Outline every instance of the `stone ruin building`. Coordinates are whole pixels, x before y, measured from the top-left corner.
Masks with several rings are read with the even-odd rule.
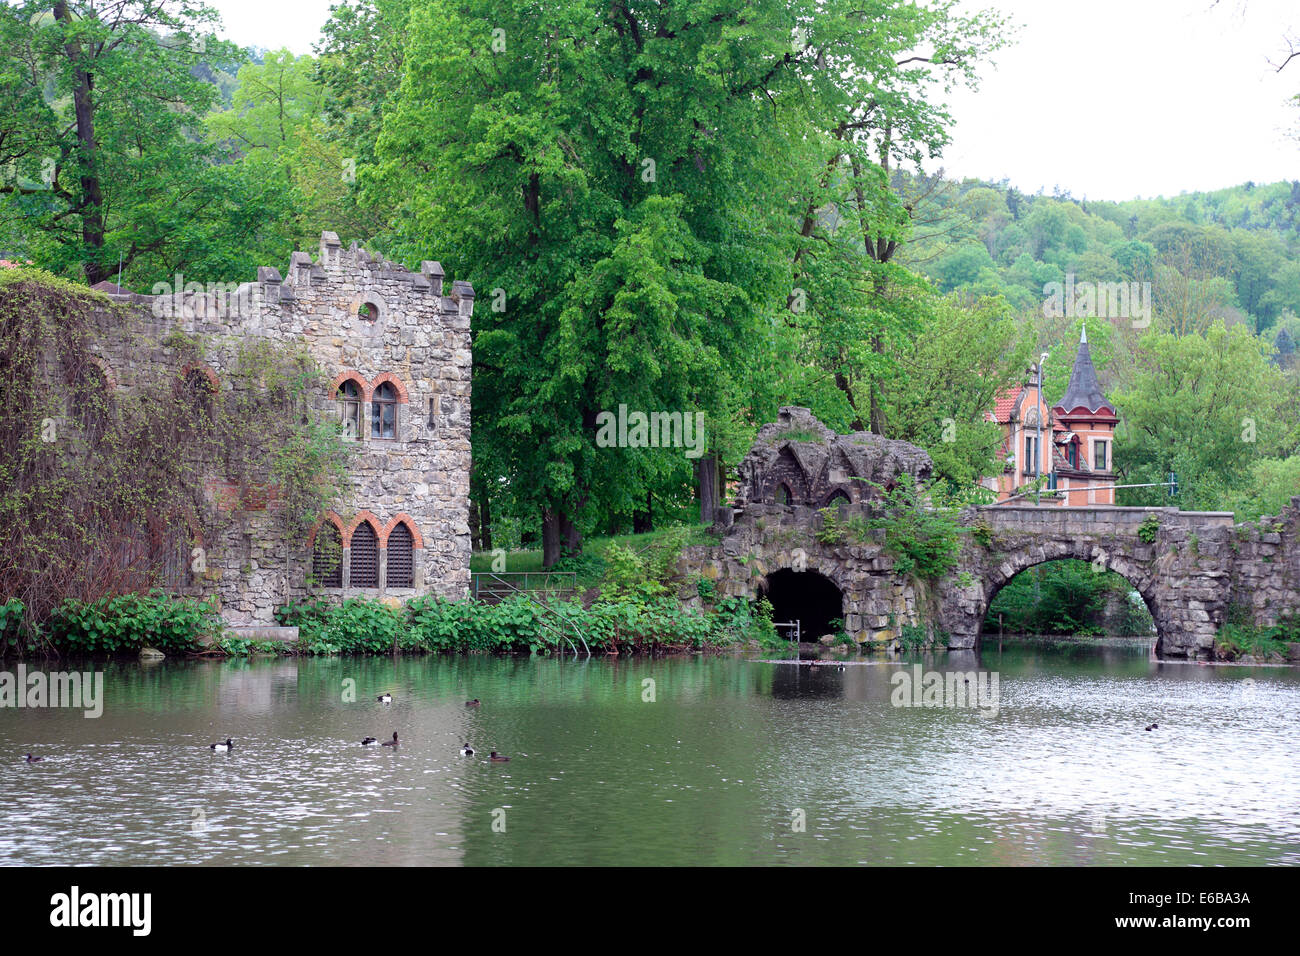
[[[324,232],[316,259],[304,252],[293,252],[285,276],[273,267],[259,268],[256,281],[216,292],[198,285],[177,289],[160,283],[154,296],[134,294],[103,282],[98,289],[128,308],[128,319],[105,316],[94,349],[107,389],[133,389],[158,380],[158,367],[187,380],[201,375],[211,389],[221,389],[240,342],[253,337],[303,346],[332,380],[327,392],[312,397],[313,406],[338,419],[346,439],[355,443],[342,500],[302,540],[286,540],[273,520],[274,488],[251,494],[216,474],[208,479],[208,503],[226,519],[206,528],[200,516],[189,516],[182,539],[164,543],[176,556],[166,564],[166,590],[213,599],[225,621],[232,626],[272,625],[275,607],[306,596],[400,598],[429,594],[455,598],[466,597],[470,578],[469,486],[472,286],[464,281],[445,286],[441,264],[425,260],[418,271],[375,258],[355,246],[345,250],[334,233]],[[184,353],[168,344],[177,331],[201,343],[205,363],[180,366]],[[142,536],[175,535],[175,524],[162,515]],[[186,556],[201,547],[201,572]]]

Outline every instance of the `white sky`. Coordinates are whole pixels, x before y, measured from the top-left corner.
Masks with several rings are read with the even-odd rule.
[[[1300,142],[1287,134],[1300,129],[1300,107],[1287,101],[1300,91],[1300,56],[1281,75],[1269,64],[1285,57],[1285,35],[1300,37],[1300,5],[1293,0],[1022,0],[962,0],[968,10],[994,6],[1022,26],[1014,43],[983,68],[979,92],[959,91],[950,100],[957,124],[942,163],[948,175],[1008,180],[1024,192],[1051,191],[1058,185],[1079,198],[1126,199],[1300,178]],[[309,53],[327,16],[331,0],[209,0],[223,15],[226,37],[240,44]]]

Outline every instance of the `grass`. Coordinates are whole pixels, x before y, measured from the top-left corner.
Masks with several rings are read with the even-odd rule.
[[[583,555],[595,557],[604,561],[610,548],[617,546],[639,551],[655,545],[674,529],[667,528],[640,534],[634,534],[586,538],[583,543]],[[506,554],[505,573],[542,572],[542,550],[510,550]],[[471,572],[484,573],[492,571],[493,553],[480,551],[473,554],[471,560]],[[691,527],[688,545],[709,544],[715,541],[705,525]],[[583,587],[593,586],[599,581],[600,575],[598,571],[593,574],[578,573],[578,584]]]

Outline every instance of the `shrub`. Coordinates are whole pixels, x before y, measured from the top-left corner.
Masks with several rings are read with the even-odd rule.
[[[1160,526],[1159,516],[1153,513],[1147,516],[1137,530],[1137,534],[1140,540],[1147,544],[1153,544],[1157,538]]]
[[[197,649],[201,638],[219,633],[220,622],[211,606],[205,602],[183,597],[171,597],[155,590],[146,595],[128,594],[87,602],[68,600],[57,606],[51,616],[49,631],[53,644],[75,653],[118,653],[138,650],[144,646],[152,646],[166,652],[185,652]]]
[[[923,496],[923,491],[905,479],[893,489],[884,493],[882,514],[869,522],[870,527],[885,530],[885,549],[894,559],[896,571],[902,574],[913,574],[925,579],[936,579],[954,567],[958,561],[960,528],[955,513],[948,509],[929,506]]]

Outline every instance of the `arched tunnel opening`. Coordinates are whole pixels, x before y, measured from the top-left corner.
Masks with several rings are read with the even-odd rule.
[[[777,623],[800,621],[802,641],[811,642],[835,630],[833,622],[843,618],[843,597],[839,588],[828,578],[818,572],[797,572],[786,568],[769,573],[760,594],[771,602],[773,609],[773,621]]]

